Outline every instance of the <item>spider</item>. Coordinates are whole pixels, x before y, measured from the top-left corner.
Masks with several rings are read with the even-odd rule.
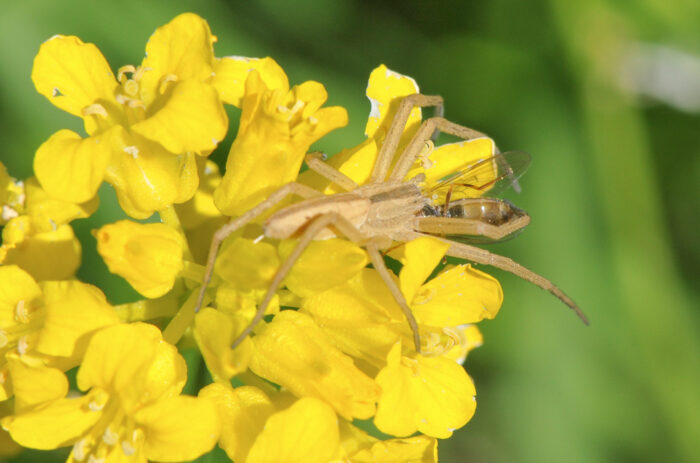
[[[498,240],[511,236],[529,223],[529,216],[505,200],[490,198],[466,198],[450,201],[454,187],[486,191],[499,183],[506,186],[516,184],[519,173],[511,166],[513,162],[523,164],[525,153],[498,153],[450,176],[428,192],[420,188],[421,176],[405,180],[410,169],[425,147],[440,131],[466,140],[487,136],[481,132],[453,123],[438,115],[424,121],[401,154],[396,151],[410,112],[415,107],[436,107],[436,114],[442,114],[443,100],[440,96],[414,94],[402,98],[379,152],[369,180],[362,186],[321,160],[317,154],[308,154],[306,160],[307,166],[345,191],[328,195],[296,182],[288,183],[274,192],[266,199],[239,217],[224,225],[214,233],[195,310],[199,310],[203,302],[206,288],[211,279],[219,246],[225,238],[292,195],[302,197],[301,201],[276,211],[263,224],[264,237],[276,239],[299,238],[295,248],[278,269],[253,319],[231,345],[234,349],[249,335],[262,318],[275,293],[294,264],[311,241],[343,236],[364,247],[373,266],[378,272],[403,312],[411,329],[416,351],[421,352],[421,342],[417,322],[408,304],[385,264],[382,251],[391,249],[393,245],[425,236],[435,237],[450,244],[447,255],[499,268],[514,274],[550,292],[568,306],[588,325],[588,320],[572,299],[550,281],[508,258],[462,242],[474,237],[489,240]],[[441,188],[445,194],[445,204],[434,205],[431,192]],[[489,182],[477,183],[487,171],[491,172]]]

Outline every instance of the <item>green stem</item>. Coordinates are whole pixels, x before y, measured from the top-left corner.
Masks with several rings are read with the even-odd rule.
[[[121,321],[128,322],[151,320],[156,318],[173,316],[176,312],[178,305],[177,297],[170,292],[164,296],[156,299],[145,299],[132,303],[117,305],[115,309]]]
[[[180,339],[187,329],[192,323],[196,312],[194,311],[198,295],[198,291],[196,290],[191,292],[187,299],[167,326],[163,331],[163,339],[172,344],[176,344]],[[205,294],[204,306],[208,305],[209,299]]]

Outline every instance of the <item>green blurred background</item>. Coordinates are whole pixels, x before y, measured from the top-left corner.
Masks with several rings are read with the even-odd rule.
[[[380,63],[415,78],[424,92],[445,96],[447,118],[491,134],[502,149],[520,149],[532,153],[534,163],[522,181],[523,192],[510,198],[532,215],[532,225],[514,241],[490,247],[553,279],[581,305],[593,322],[587,329],[556,299],[519,279],[495,270],[506,292],[502,310],[496,320],[482,324],[486,342],[465,363],[477,386],[479,404],[475,418],[441,446],[441,462],[700,462],[700,370],[698,282],[700,263],[700,4],[695,0],[488,1],[276,1],[24,1],[2,1],[0,12],[0,158],[15,178],[30,176],[32,155],[39,144],[60,127],[81,130],[79,121],[53,107],[34,90],[30,77],[32,60],[41,42],[55,34],[73,34],[98,45],[113,67],[140,62],[148,35],[179,13],[192,10],[207,19],[218,38],[216,55],[273,56],[296,84],[312,78],[326,84],[331,102],[349,108],[350,125],[319,142],[317,148],[332,153],[360,142],[369,107],[364,93],[369,72]],[[119,217],[110,189],[103,187],[102,206],[94,218],[73,223],[84,242],[85,260],[78,276],[101,286],[115,304],[136,298],[125,283],[111,277],[96,257],[89,230]],[[8,461],[61,461],[66,454],[30,452]],[[235,121],[223,147],[214,157],[221,162],[236,130]],[[220,452],[202,459],[219,462]]]

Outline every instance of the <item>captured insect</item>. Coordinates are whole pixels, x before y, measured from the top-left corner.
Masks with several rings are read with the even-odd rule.
[[[436,107],[436,114],[442,114],[443,101],[440,96],[413,94],[402,99],[379,152],[368,184],[361,185],[312,154],[305,157],[308,167],[332,182],[346,192],[326,195],[298,182],[286,184],[273,193],[268,198],[215,232],[211,244],[202,285],[199,292],[195,310],[201,308],[207,286],[211,279],[219,246],[225,238],[291,195],[300,196],[303,200],[276,211],[263,224],[263,236],[274,239],[299,238],[295,248],[278,269],[253,319],[232,344],[232,348],[238,346],[261,320],[275,293],[294,264],[311,241],[343,236],[365,248],[373,266],[378,272],[402,310],[412,331],[416,351],[421,352],[421,341],[416,320],[406,300],[387,269],[381,252],[401,243],[425,236],[433,236],[450,244],[448,255],[499,268],[512,273],[550,292],[568,306],[588,325],[587,319],[575,303],[553,283],[510,259],[469,244],[476,242],[498,241],[512,236],[529,223],[529,215],[503,199],[476,197],[485,192],[495,194],[511,186],[518,188],[517,180],[529,163],[529,156],[521,152],[498,153],[444,179],[427,191],[421,189],[421,176],[404,180],[425,147],[440,132],[468,140],[487,136],[481,132],[453,123],[440,116],[428,118],[421,125],[402,153],[397,153],[400,139],[412,109],[416,107]]]

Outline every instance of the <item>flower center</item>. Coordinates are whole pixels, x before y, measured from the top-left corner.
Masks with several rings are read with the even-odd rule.
[[[4,359],[6,353],[16,348],[20,355],[24,355],[31,346],[33,345],[44,322],[45,310],[41,307],[36,306],[33,302],[22,299],[16,302],[14,313],[13,320],[1,327],[0,328],[0,358]]]
[[[113,452],[121,452],[123,456],[130,457],[140,451],[145,436],[143,432],[127,414],[118,398],[110,395],[106,390],[95,387],[88,394],[90,399],[87,404],[87,408],[92,412],[101,414],[98,421],[88,434],[74,444],[73,451],[73,457],[75,461],[97,462],[106,461]]]
[[[128,126],[145,118],[146,104],[141,100],[140,89],[140,81],[145,70],[141,67],[136,68],[132,65],[127,65],[122,67],[118,70],[117,77],[121,87],[115,97],[116,101],[121,105],[126,117]]]
[[[451,327],[443,327],[441,332],[430,332],[426,335],[423,336],[426,345],[422,348],[422,354],[425,356],[435,357],[444,355],[456,346],[464,346],[464,340],[459,331]]]

